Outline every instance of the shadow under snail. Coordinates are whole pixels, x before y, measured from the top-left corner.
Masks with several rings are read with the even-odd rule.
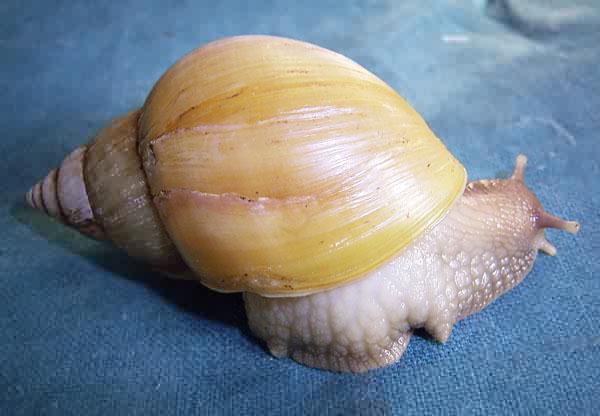
[[[544,238],[544,228],[552,226],[575,234],[580,225],[548,214],[522,181],[526,158],[520,154],[511,178],[466,182],[466,172],[408,103],[377,77],[344,56],[304,42],[268,36],[239,36],[212,42],[180,59],[159,79],[141,108],[111,122],[89,143],[77,149],[26,194],[30,205],[97,239],[105,239],[170,276],[192,278],[220,292],[243,292],[250,327],[276,357],[289,356],[306,365],[330,370],[358,372],[388,365],[400,358],[415,328],[423,327],[438,341],[445,342],[457,321],[480,310],[520,282],[531,269],[539,249],[553,256],[557,250]]]

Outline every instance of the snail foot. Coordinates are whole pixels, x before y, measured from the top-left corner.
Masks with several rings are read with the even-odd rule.
[[[269,343],[269,349],[273,355],[279,358],[289,356],[294,360],[309,367],[318,368],[331,371],[359,373],[388,366],[398,361],[408,346],[413,331],[410,331],[399,334],[397,339],[389,345],[382,346],[374,345],[366,350],[356,351],[348,351],[341,353],[330,346],[322,348],[311,346],[298,346],[289,350],[287,346]]]

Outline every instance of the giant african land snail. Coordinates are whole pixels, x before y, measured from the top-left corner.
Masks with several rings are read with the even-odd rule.
[[[210,288],[226,292],[243,292],[250,326],[276,356],[289,356],[308,365],[335,370],[361,371],[390,364],[399,358],[409,341],[413,328],[423,327],[437,339],[445,342],[457,320],[477,311],[520,282],[533,265],[538,249],[553,255],[557,250],[544,238],[544,227],[553,227],[576,233],[579,224],[548,215],[522,181],[526,158],[519,155],[512,178],[466,182],[465,170],[408,104],[388,86],[359,65],[338,54],[307,43],[267,36],[243,36],[213,42],[180,59],[157,82],[142,108],[113,121],[90,142],[71,153],[58,170],[53,171],[27,194],[28,203],[96,238],[110,240],[130,254],[173,276],[193,276]]]

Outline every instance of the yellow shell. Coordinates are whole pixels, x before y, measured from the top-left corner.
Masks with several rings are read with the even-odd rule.
[[[304,42],[268,36],[244,36],[215,41],[187,55],[170,68],[155,85],[142,109],[138,124],[138,144],[151,192],[165,228],[188,266],[194,270],[204,284],[219,291],[249,291],[268,296],[304,294],[339,285],[358,278],[394,256],[428,228],[441,219],[464,189],[466,174],[461,164],[452,156],[417,113],[385,83],[359,65],[341,55]]]

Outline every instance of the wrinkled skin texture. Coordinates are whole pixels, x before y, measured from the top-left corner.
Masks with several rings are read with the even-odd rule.
[[[463,195],[443,220],[391,261],[360,280],[338,288],[302,297],[288,298],[269,298],[249,293],[245,294],[246,309],[251,329],[260,338],[265,340],[270,351],[277,357],[288,356],[309,366],[338,371],[358,372],[388,365],[399,359],[409,342],[413,329],[424,327],[437,341],[446,342],[456,321],[480,310],[519,283],[531,269],[539,249],[555,255],[555,249],[544,237],[544,227],[555,227],[575,232],[578,224],[564,221],[545,213],[536,198],[521,181],[526,158],[519,157],[513,178],[505,180],[484,180],[469,183]]]

